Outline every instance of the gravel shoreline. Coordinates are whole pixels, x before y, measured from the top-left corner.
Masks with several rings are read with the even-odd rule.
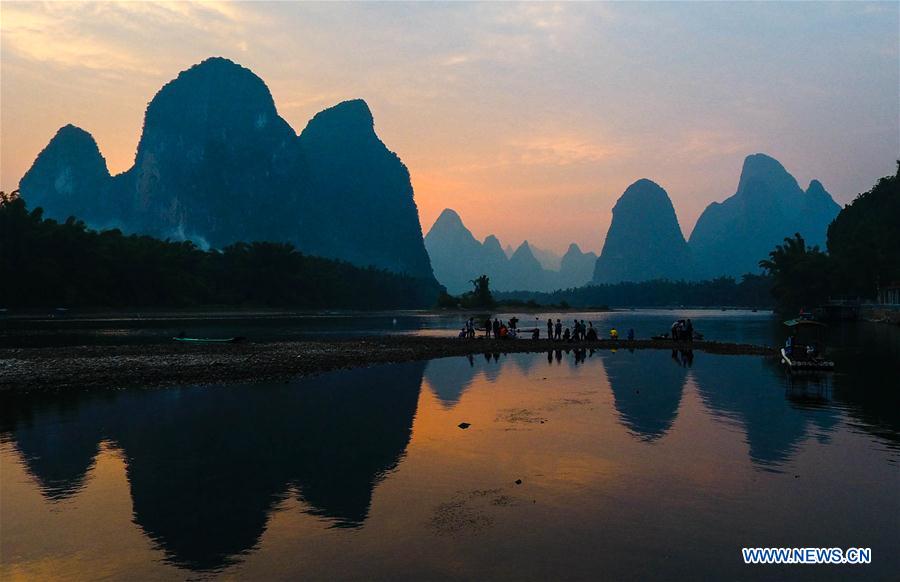
[[[713,342],[677,342],[662,340],[575,342],[564,343],[547,340],[507,340],[439,338],[427,338],[408,336],[383,336],[369,338],[251,343],[186,345],[174,342],[147,345],[28,348],[0,348],[0,392],[96,388],[161,387],[190,384],[212,384],[284,380],[331,370],[378,364],[473,354],[540,352],[581,349],[690,349],[718,354],[773,356],[777,351],[771,347]]]

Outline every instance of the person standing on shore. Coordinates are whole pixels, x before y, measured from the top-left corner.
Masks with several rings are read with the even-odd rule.
[[[562,327],[561,320],[557,319],[555,326],[555,340],[560,340],[562,336]]]
[[[547,338],[551,340],[553,340],[554,335],[553,330],[554,332],[554,327],[553,323],[552,318],[548,318],[547,323]]]
[[[500,319],[495,318],[492,325],[493,329],[494,338],[499,339],[500,328],[501,326],[499,320]]]
[[[485,338],[489,339],[491,337],[492,323],[490,318],[488,318],[485,322]]]

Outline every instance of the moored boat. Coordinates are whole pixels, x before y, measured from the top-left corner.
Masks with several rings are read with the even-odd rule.
[[[791,354],[788,354],[786,348],[781,348],[780,352],[782,359],[782,363],[788,366],[791,371],[828,371],[834,369],[834,362],[830,360],[826,360],[819,357],[804,357]]]
[[[228,343],[237,343],[245,340],[245,337],[213,338],[196,338],[180,336],[174,336],[172,339],[178,342],[187,343],[209,344]]]

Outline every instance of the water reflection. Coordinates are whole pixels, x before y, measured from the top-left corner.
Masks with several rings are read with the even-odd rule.
[[[185,577],[183,569],[251,579],[282,577],[333,578],[552,578],[562,563],[573,578],[587,578],[603,570],[610,578],[749,577],[734,558],[745,543],[865,545],[885,556],[873,572],[893,572],[887,548],[896,547],[896,464],[894,411],[879,411],[877,393],[859,390],[849,402],[850,381],[842,376],[787,376],[775,361],[749,357],[639,350],[597,351],[572,350],[535,354],[485,354],[337,372],[289,384],[67,394],[0,395],[0,431],[3,459],[4,554],[24,564],[22,578],[40,578],[36,564],[64,564],[59,538],[77,538],[72,554],[93,553],[112,563],[108,577]],[[153,553],[136,542],[124,549],[131,563],[91,535],[121,517],[141,542],[154,541]],[[59,576],[84,577],[91,570],[80,563]],[[115,496],[126,500],[115,517],[109,503]],[[120,472],[103,471],[118,454]],[[802,574],[818,579],[822,569]]]
[[[687,374],[683,367],[672,364],[669,354],[664,351],[654,350],[638,354],[630,352],[618,352],[603,359],[603,364],[614,399],[614,404],[623,425],[640,439],[649,442],[662,437],[671,427],[677,415]]]
[[[34,476],[44,496],[53,501],[62,501],[77,493],[84,485],[86,476],[93,465],[104,435],[103,428],[110,403],[114,401],[114,393],[108,392],[87,395],[70,392],[57,393],[42,393],[24,396],[15,395],[3,399],[3,405],[0,409],[0,431],[4,439],[12,437],[30,474]],[[7,431],[14,431],[12,435],[7,435]]]
[[[201,571],[220,568],[256,545],[273,507],[295,490],[312,514],[325,518],[332,527],[358,527],[367,517],[374,485],[397,465],[409,441],[425,363],[409,363],[329,374],[294,385],[267,387],[190,388],[161,391],[135,391],[68,397],[62,407],[50,396],[19,396],[5,400],[2,430],[15,444],[48,499],[60,499],[78,490],[103,438],[121,447],[126,461],[136,524],[178,565]]]
[[[803,440],[813,432],[822,440],[826,440],[840,420],[840,413],[836,408],[826,407],[813,411],[788,397],[786,407],[785,400],[773,397],[777,390],[770,379],[775,378],[787,382],[780,370],[773,370],[773,360],[758,358],[726,357],[727,363],[718,358],[699,358],[691,370],[702,401],[717,418],[739,423],[745,433],[751,459],[762,468],[775,470],[789,459]]]
[[[428,363],[425,369],[425,378],[435,395],[446,408],[451,408],[458,403],[462,395],[471,384],[476,375],[492,364],[490,356],[485,353],[485,361],[477,360],[472,356],[461,358],[443,358],[432,360]]]

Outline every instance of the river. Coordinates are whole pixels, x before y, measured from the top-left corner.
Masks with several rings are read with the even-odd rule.
[[[851,364],[883,327],[843,330],[845,359],[836,374],[789,377],[775,359],[648,350],[477,355],[339,371],[282,384],[3,395],[0,422],[1,578],[84,578],[179,579],[223,575],[242,578],[389,579],[643,579],[892,579],[900,569],[900,422],[894,361],[875,349],[876,368]],[[740,551],[743,546],[871,547],[872,564],[837,566],[744,566]],[[671,320],[671,314],[625,313],[590,315],[590,319],[636,328]],[[752,315],[728,338],[756,343],[773,321]],[[726,336],[730,313],[693,316],[700,330]]]

